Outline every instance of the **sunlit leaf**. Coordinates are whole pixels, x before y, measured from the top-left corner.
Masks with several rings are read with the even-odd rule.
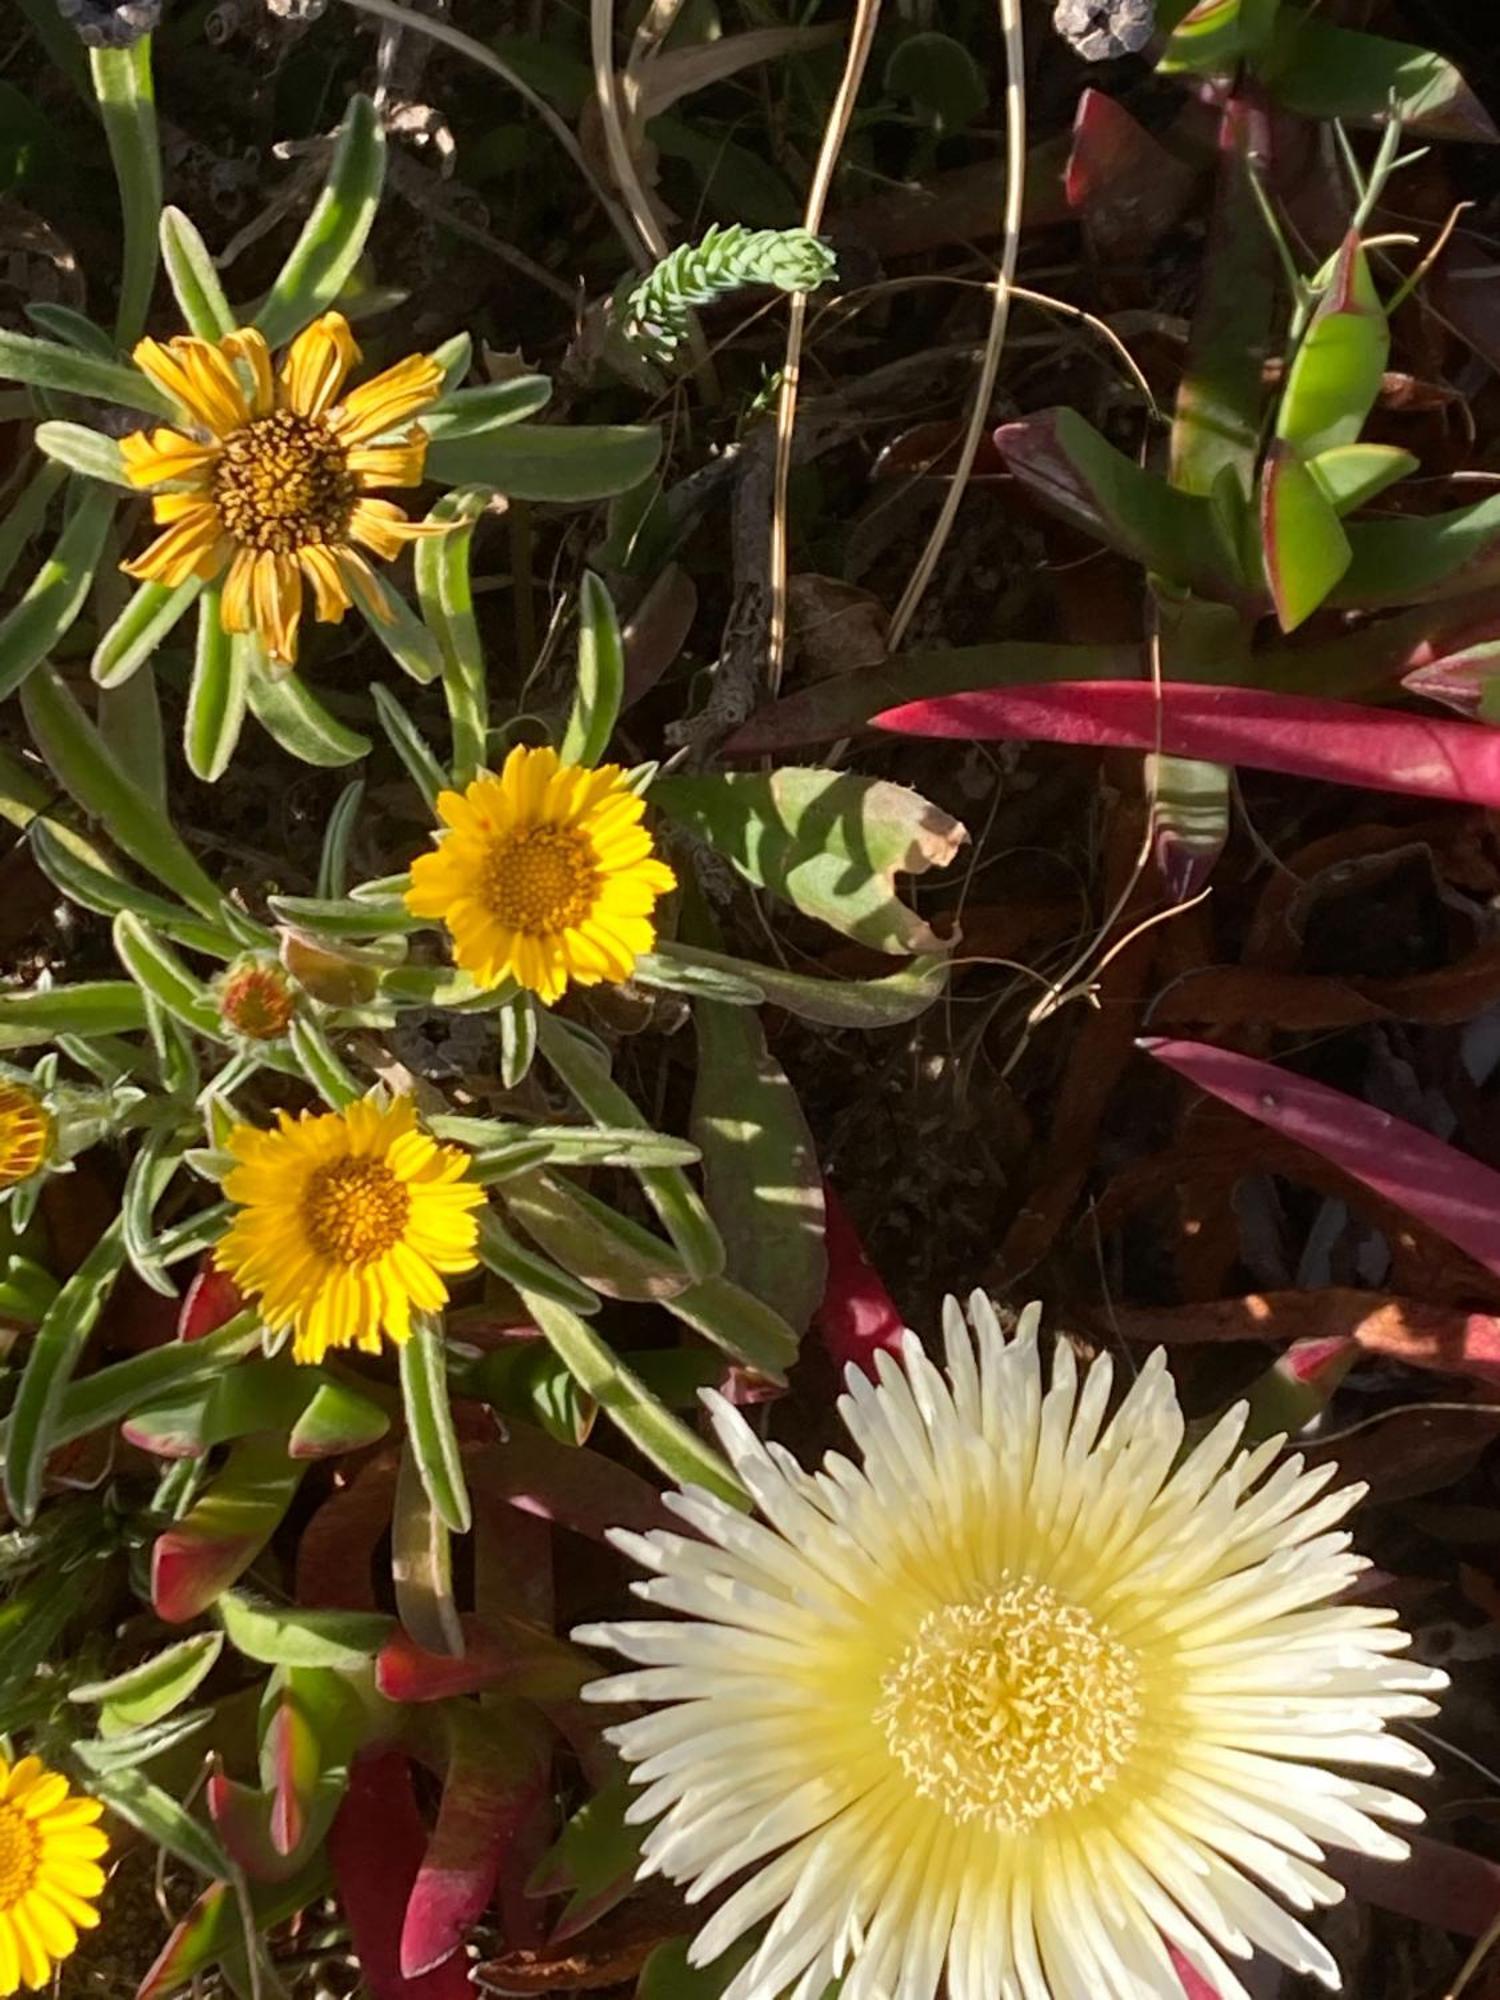
[[[896,895],[895,876],[946,866],[969,836],[958,822],[907,788],[851,773],[784,767],[766,774],[738,773],[661,779],[652,788],[652,802],[723,854],[745,878],[862,943],[889,954],[941,951],[945,943]]]

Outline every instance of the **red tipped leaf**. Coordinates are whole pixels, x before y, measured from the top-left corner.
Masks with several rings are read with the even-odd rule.
[[[550,1792],[550,1733],[531,1712],[519,1705],[483,1708],[457,1702],[448,1711],[449,1762],[437,1824],[408,1901],[400,1942],[400,1967],[407,1977],[416,1977],[453,1959],[470,1928],[488,1908],[500,1877]]]
[[[373,2000],[474,2000],[464,1959],[457,1957],[416,1978],[405,1976],[400,1967],[400,1941],[409,1899],[426,1851],[426,1832],[415,1805],[408,1760],[399,1752],[385,1751],[356,1761],[347,1794],[330,1830],[328,1846],[341,1906],[349,1925],[364,1985]]]

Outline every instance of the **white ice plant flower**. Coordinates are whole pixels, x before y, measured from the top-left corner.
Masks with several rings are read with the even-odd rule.
[[[618,1533],[617,1545],[655,1574],[634,1590],[666,1616],[588,1627],[576,1635],[636,1664],[587,1688],[588,1699],[648,1709],[609,1732],[641,1787],[630,1817],[649,1823],[642,1872],[665,1874],[696,1903],[737,1881],[694,1938],[691,1960],[703,1965],[765,1924],[724,2000],[814,2000],[842,1974],[842,2000],[931,2000],[946,1976],[948,2000],[1177,2000],[1170,1945],[1228,2000],[1249,2000],[1227,1961],[1260,1950],[1337,1990],[1339,1971],[1324,1945],[1288,1912],[1330,1904],[1344,1892],[1320,1865],[1329,1846],[1399,1860],[1408,1850],[1381,1822],[1419,1823],[1419,1806],[1344,1766],[1426,1775],[1431,1762],[1386,1724],[1432,1713],[1444,1675],[1400,1658],[1410,1644],[1391,1611],[1344,1597],[1366,1564],[1339,1525],[1364,1489],[1325,1492],[1334,1468],[1308,1469],[1277,1440],[1239,1451],[1245,1411],[1236,1408],[1184,1455],[1185,1423],[1163,1354],[1153,1353],[1110,1418],[1112,1368],[1105,1358],[1083,1370],[1059,1342],[1045,1388],[1034,1307],[1009,1341],[978,1293],[968,1315],[948,1304],[945,1378],[908,1334],[901,1365],[881,1354],[878,1385],[851,1369],[840,1410],[863,1464],[832,1453],[813,1474],[711,1397],[714,1429],[762,1519],[696,1489],[667,1498],[688,1532]]]

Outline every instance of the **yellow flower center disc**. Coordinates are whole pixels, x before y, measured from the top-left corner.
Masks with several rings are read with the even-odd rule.
[[[1109,1786],[1137,1739],[1140,1705],[1139,1671],[1132,1651],[1046,1585],[1021,1578],[973,1603],[945,1606],[927,1614],[911,1643],[883,1677],[875,1719],[883,1728],[887,1746],[921,1795],[935,1800],[956,1821],[980,1819],[998,1831],[1014,1832],[1053,1812],[1069,1809]]]
[[[0,1188],[13,1186],[29,1178],[43,1165],[51,1146],[54,1124],[51,1114],[36,1095],[19,1084],[0,1082]]]
[[[593,907],[598,894],[598,873],[592,844],[585,835],[565,827],[543,826],[510,834],[495,844],[484,869],[481,897],[488,912],[509,929],[531,935],[557,934],[582,923]]]
[[[401,1238],[412,1205],[407,1188],[381,1160],[356,1158],[341,1160],[319,1169],[310,1180],[305,1202],[305,1230],[315,1249],[337,1262],[353,1265],[371,1261],[390,1249]]]
[[[358,491],[341,444],[321,419],[279,410],[231,433],[225,440],[213,476],[212,496],[225,530],[238,543],[257,550],[288,554],[306,546],[343,540]]]
[[[41,1847],[39,1837],[32,1824],[15,1806],[0,1803],[0,1913],[10,1910],[32,1889],[39,1874]]]

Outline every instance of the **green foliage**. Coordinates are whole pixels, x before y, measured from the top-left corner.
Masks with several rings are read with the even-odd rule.
[[[1008,639],[862,661],[789,659],[787,698],[735,724],[733,701],[766,683],[771,601],[758,565],[770,526],[779,315],[709,356],[694,316],[754,288],[811,295],[835,280],[834,251],[803,228],[753,225],[799,213],[841,54],[838,27],[705,24],[689,7],[661,47],[620,43],[621,115],[658,220],[728,215],[651,266],[611,181],[579,227],[527,151],[546,121],[461,133],[456,191],[502,192],[517,229],[445,202],[344,62],[309,95],[294,51],[267,106],[296,110],[284,209],[234,225],[255,254],[214,256],[215,215],[163,207],[152,64],[178,60],[197,28],[73,62],[90,123],[81,173],[115,172],[118,264],[39,301],[0,341],[6,419],[33,447],[0,517],[0,693],[16,693],[17,754],[0,756],[0,813],[75,921],[48,941],[52,968],[0,989],[0,1056],[51,1121],[46,1161],[0,1196],[0,1455],[15,1534],[0,1540],[0,1699],[8,1726],[206,1884],[139,1987],[157,2000],[213,1973],[243,1994],[282,1990],[265,1940],[298,1915],[298,1952],[350,1956],[330,1869],[372,1766],[421,1767],[405,1916],[484,1873],[543,1851],[531,1888],[567,1900],[557,1946],[631,1893],[640,1849],[625,1790],[576,1697],[595,1667],[555,1626],[577,1600],[570,1539],[656,1525],[667,1480],[750,1504],[699,1418],[700,1391],[805,1395],[829,1272],[824,1088],[853,1036],[877,1033],[870,1078],[917,1072],[968,1032],[962,1008],[934,1013],[962,956],[964,826],[854,740],[888,706],[975,687],[1137,677],[1141,647]],[[1393,619],[1294,647],[1275,638],[1321,615],[1464,601],[1500,581],[1500,503],[1359,517],[1419,466],[1379,428],[1399,279],[1373,230],[1401,127],[1482,137],[1483,115],[1444,58],[1329,24],[1299,0],[1162,6],[1161,75],[1208,99],[1232,76],[1285,110],[1387,126],[1372,167],[1353,169],[1344,244],[1294,250],[1248,146],[1209,232],[1207,294],[1186,346],[1171,444],[1116,403],[1041,411],[1020,368],[996,449],[1019,487],[1136,568],[1166,677],[1384,692],[1422,631]],[[364,349],[354,385],[436,337],[437,399],[375,442],[425,431],[421,539],[358,578],[350,617],[319,623],[307,575],[296,667],[225,621],[224,549],[178,586],[120,580],[147,531],[120,438],[186,416],[128,357],[141,334],[219,341],[251,322],[278,351],[325,312],[347,314]],[[396,1093],[482,1194],[475,1259],[444,1272],[447,1304],[418,1303],[409,1340],[339,1334],[321,1361],[301,1361],[254,1284],[242,1296],[216,1262],[242,1206],[244,1133]],[[628,976],[578,981],[557,1005],[457,964],[445,925],[407,909],[412,867],[462,793],[517,745],[551,742],[570,766],[623,765],[676,882]],[[960,164],[996,93],[961,12],[942,27],[887,22],[829,214]],[[922,381],[891,405],[853,368],[800,433],[785,521],[794,577],[878,572],[894,487],[861,484],[895,422],[929,418]],[[1148,766],[1155,850],[1178,887],[1206,875],[1230,825],[1230,771],[1165,755]],[[595,89],[578,13],[495,51],[572,131]],[[443,288],[415,290],[432,238],[459,256],[518,252],[516,280],[456,330]],[[41,207],[55,137],[0,85],[0,182]],[[641,1969],[642,2000],[719,1994],[731,1970],[692,1970],[671,1939]],[[873,352],[879,318],[926,309],[898,274],[839,301]],[[1273,1372],[1255,1388],[1256,1419],[1326,1403]],[[976,788],[962,744],[923,768],[948,806]],[[763,159],[742,74],[758,68],[783,129]],[[286,1001],[264,1030],[231,1003],[247,976]],[[837,533],[840,508],[870,537],[859,560]],[[359,1267],[361,1312],[385,1282]]]
[[[785,292],[813,292],[833,278],[837,263],[829,247],[804,229],[750,229],[735,224],[711,227],[698,242],[678,246],[623,295],[613,308],[619,332],[648,360],[669,361],[689,334],[692,313],[749,286],[771,286]]]

